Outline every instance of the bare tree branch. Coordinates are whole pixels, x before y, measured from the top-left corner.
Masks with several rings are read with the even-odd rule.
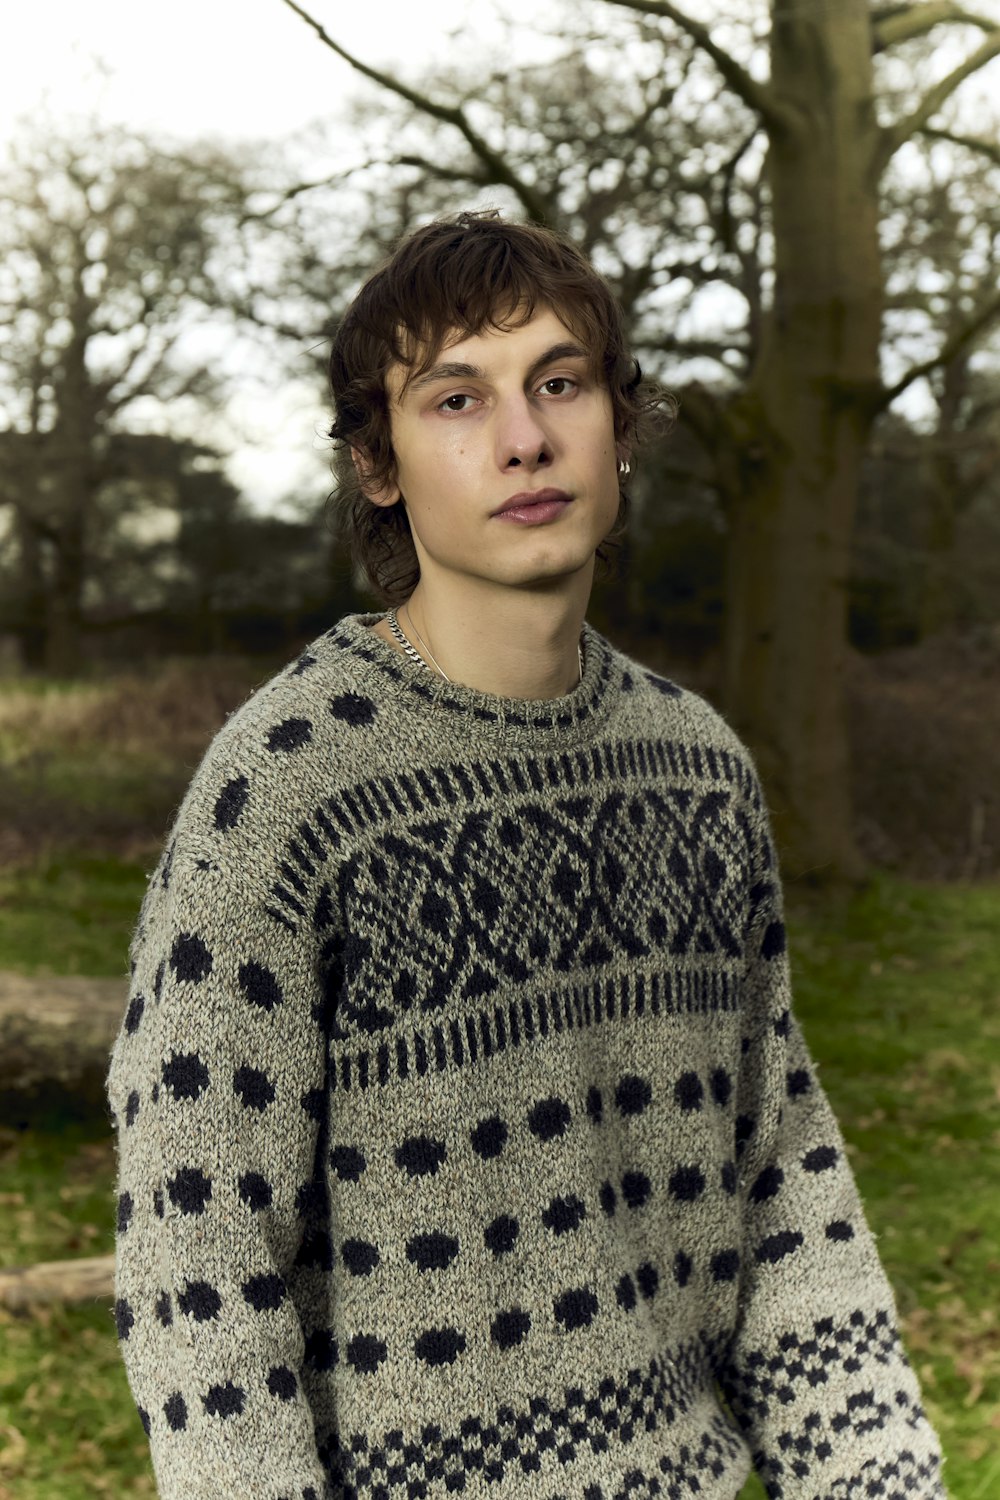
[[[440,180],[474,184],[480,186],[488,185],[490,179],[480,171],[450,168],[418,155],[403,155],[393,159],[388,165],[415,167]]]
[[[678,9],[670,0],[604,0],[609,4],[670,20],[688,35],[713,61],[729,87],[753,110],[759,115],[769,132],[784,132],[795,123],[795,115],[776,98],[768,87],[754,79],[741,64],[714,41],[707,27]]]
[[[984,138],[965,136],[943,129],[925,125],[920,132],[929,138],[945,140],[953,144],[961,146],[987,157],[997,165],[1000,165],[1000,142]]]
[[[911,368],[891,386],[883,388],[873,403],[873,411],[877,413],[887,407],[915,381],[948,364],[964,351],[975,338],[995,320],[1000,318],[1000,292],[993,292],[964,323],[955,329],[933,357]]]
[[[381,158],[372,158],[340,172],[311,182],[297,183],[280,193],[275,203],[269,208],[258,210],[245,209],[236,221],[240,228],[252,221],[263,221],[269,219],[288,202],[301,195],[319,188],[327,188],[346,181],[355,174],[365,171],[376,165],[382,165]]]
[[[330,37],[321,24],[293,0],[283,0],[316,34],[319,39],[358,72],[404,99],[422,112],[451,125],[460,131],[475,154],[483,163],[489,174],[487,181],[508,187],[517,196],[530,220],[544,224],[554,221],[551,206],[526,182],[515,174],[502,155],[492,149],[470,124],[461,106],[444,105],[410,88],[398,80],[362,62]]]
[[[883,129],[877,162],[879,169],[883,169],[898,149],[926,124],[941,108],[958,86],[967,78],[1000,53],[1000,26],[993,26],[983,43],[960,64],[930,89],[912,112],[905,118]]]
[[[874,51],[879,52],[905,41],[925,35],[941,23],[975,25],[989,34],[995,27],[996,22],[973,14],[951,0],[930,0],[930,3],[887,6],[873,16]]]

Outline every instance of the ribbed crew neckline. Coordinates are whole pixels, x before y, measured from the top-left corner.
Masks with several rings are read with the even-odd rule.
[[[448,680],[389,644],[368,628],[388,614],[363,612],[344,615],[321,639],[351,654],[360,675],[394,693],[408,709],[433,715],[444,731],[473,732],[488,739],[502,738],[534,743],[546,738],[564,740],[567,735],[588,738],[610,715],[615,701],[612,645],[584,619],[582,627],[584,662],[583,678],[569,693],[552,699],[520,699],[491,694]]]

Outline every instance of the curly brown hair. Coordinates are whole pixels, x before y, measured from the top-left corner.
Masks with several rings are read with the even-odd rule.
[[[392,364],[407,370],[405,384],[432,367],[445,343],[489,329],[505,330],[525,324],[539,307],[553,310],[590,351],[612,399],[616,445],[627,453],[634,473],[636,447],[673,418],[676,403],[658,385],[644,378],[637,360],[628,352],[622,311],[607,283],[566,236],[538,225],[506,222],[496,210],[462,213],[426,224],[402,240],[386,263],[366,281],[335,331],[328,371],[336,418],[328,432],[334,446],[332,466],[337,486],[330,496],[334,534],[348,547],[354,567],[386,607],[404,603],[421,576],[405,503],[377,506],[365,496],[351,453],[353,447],[365,458],[365,485],[377,490],[393,478],[394,462],[386,378]],[[628,499],[620,480],[621,501],[614,525],[595,552],[602,566],[627,530]]]

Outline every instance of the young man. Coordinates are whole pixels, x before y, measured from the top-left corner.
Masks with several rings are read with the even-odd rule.
[[[107,1079],[119,1150],[116,1328],[163,1496],[173,1500],[433,1500],[453,1494],[509,1500],[617,1500],[629,1496],[734,1500],[753,1466],[774,1498],[943,1497],[940,1450],[898,1336],[896,1312],[836,1126],[791,1008],[779,878],[758,777],[742,743],[707,703],[622,654],[584,620],[597,554],[622,519],[622,484],[645,418],[658,402],[626,354],[620,313],[602,280],[571,246],[545,230],[466,213],[417,231],[363,289],[338,330],[331,359],[344,527],[388,614],[348,614],[226,722],[196,773],[148,890],[132,947],[132,992]]]

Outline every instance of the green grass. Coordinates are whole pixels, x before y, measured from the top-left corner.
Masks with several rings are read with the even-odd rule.
[[[812,902],[790,904],[789,922],[797,1009],[828,1095],[842,1125],[856,1178],[898,1303],[907,1348],[920,1377],[928,1412],[942,1436],[947,1459],[946,1476],[954,1500],[993,1500],[1000,1491],[1000,1317],[995,1290],[1000,1267],[1000,1141],[1000,886],[916,885],[881,877],[865,893],[824,908]]]
[[[92,1500],[93,1496],[155,1495],[147,1445],[123,1374],[109,1302],[72,1307],[39,1307],[28,1318],[0,1311],[0,1500]],[[109,1254],[113,1249],[114,1157],[111,1136],[98,1125],[57,1127],[55,1121],[49,1130],[24,1133],[0,1129],[0,1225],[0,1265]]]
[[[156,861],[155,853],[142,862],[69,850],[50,857],[27,869],[6,871],[0,866],[0,969],[12,969],[27,974],[46,973],[117,977],[127,972],[127,950],[148,876]]]
[[[1000,1006],[1000,886],[921,886],[886,877],[849,898],[819,900],[789,891],[789,924],[796,1007],[848,1144],[853,1166],[898,1304],[908,1350],[921,1380],[928,1413],[942,1436],[947,1457],[946,1477],[953,1500],[993,1500],[1000,1491],[1000,1316],[994,1289],[1000,1272]],[[0,1314],[0,1500],[80,1500],[93,1495],[154,1495],[146,1445],[118,1354],[108,1306],[44,1310],[26,1319]],[[114,1163],[108,1128],[101,1123],[0,1135],[0,1254],[7,1263],[108,1253],[113,1249]],[[46,961],[54,971],[118,974],[146,878],[138,865],[72,856],[0,886],[0,966],[39,953],[34,941],[44,932]],[[743,1489],[741,1500],[761,1500],[763,1490],[755,1479]],[[34,925],[35,940],[17,936]]]

